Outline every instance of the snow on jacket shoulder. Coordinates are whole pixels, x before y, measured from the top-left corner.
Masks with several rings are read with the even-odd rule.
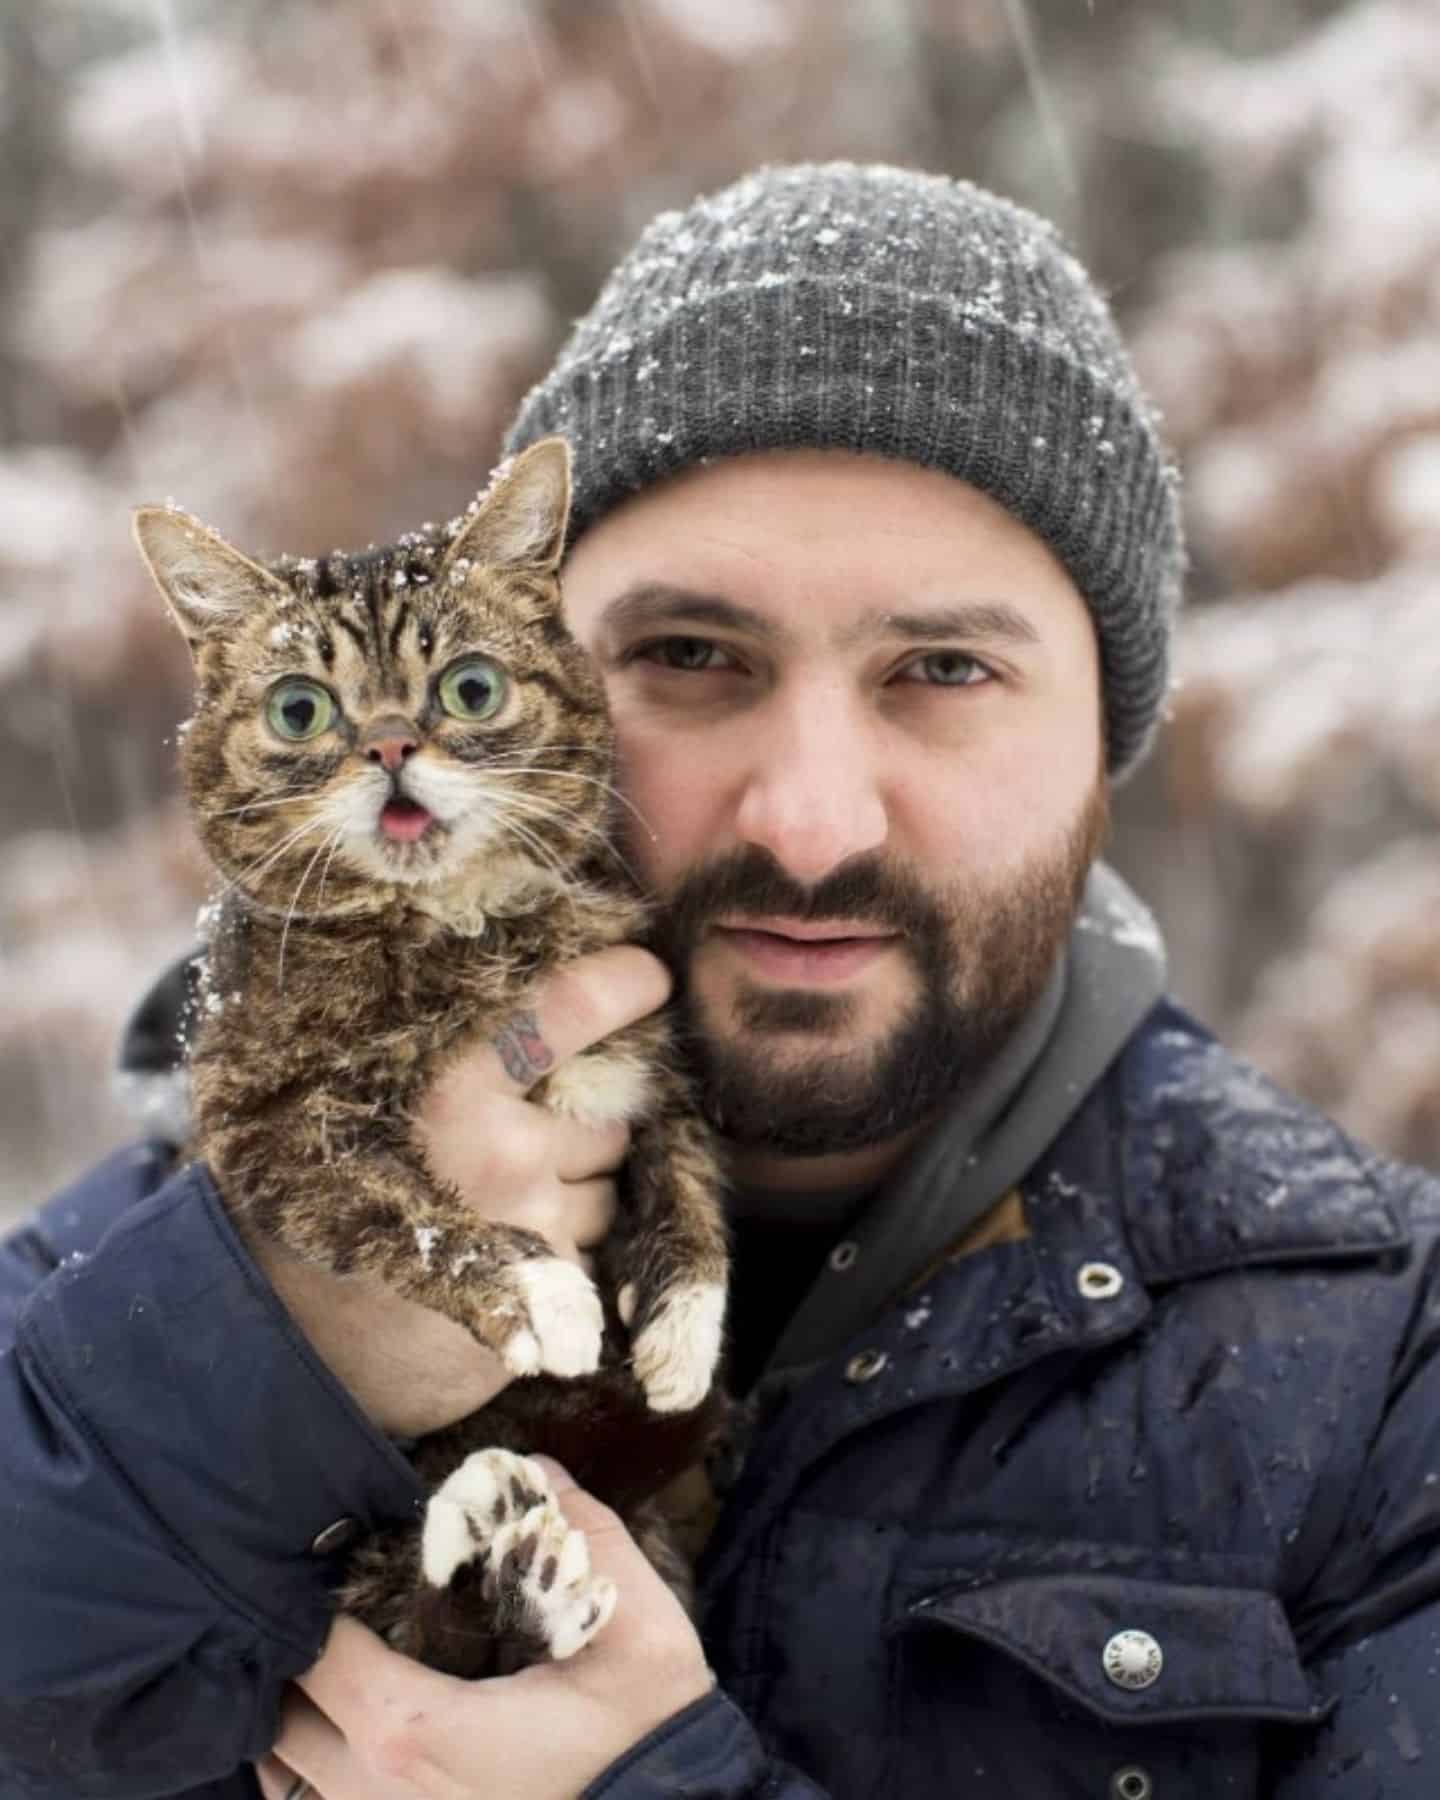
[[[1154,1011],[1022,1188],[1027,1237],[948,1263],[855,1339],[764,1426],[701,1568],[707,1646],[723,1690],[665,1724],[591,1786],[603,1800],[804,1800],[1105,1798],[1431,1800],[1440,1766],[1440,1378],[1440,1183],[1376,1157],[1231,1057],[1174,1007]],[[15,1317],[14,1347],[0,1350],[0,1468],[9,1528],[0,1537],[0,1793],[41,1800],[254,1794],[236,1766],[267,1748],[280,1686],[319,1650],[334,1566],[309,1545],[340,1517],[364,1528],[405,1515],[418,1500],[409,1470],[320,1367],[238,1245],[202,1170],[168,1178],[153,1148],[112,1158],[0,1253],[0,1320]]]

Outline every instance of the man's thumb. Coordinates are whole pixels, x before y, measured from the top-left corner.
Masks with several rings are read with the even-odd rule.
[[[648,1642],[655,1631],[678,1631],[683,1639],[694,1640],[693,1629],[677,1596],[647,1557],[620,1517],[609,1507],[578,1485],[562,1465],[544,1455],[533,1458],[546,1470],[554,1495],[568,1524],[585,1532],[593,1574],[611,1580],[619,1592],[615,1616],[595,1642],[619,1649],[627,1642]]]

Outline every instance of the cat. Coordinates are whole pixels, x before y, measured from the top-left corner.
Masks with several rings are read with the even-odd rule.
[[[225,885],[210,906],[189,1051],[194,1128],[186,1154],[206,1161],[228,1210],[250,1231],[339,1276],[368,1276],[465,1326],[517,1376],[494,1402],[410,1451],[430,1496],[423,1523],[375,1537],[355,1554],[338,1601],[416,1659],[467,1677],[574,1654],[606,1623],[614,1587],[591,1573],[583,1535],[568,1529],[533,1453],[548,1452],[622,1515],[660,1571],[683,1593],[688,1572],[654,1503],[661,1488],[700,1458],[720,1403],[712,1385],[722,1346],[726,1256],[720,1164],[659,1017],[647,1018],[560,1065],[531,1092],[548,1106],[592,1124],[624,1118],[633,1129],[616,1224],[599,1257],[598,1286],[533,1233],[484,1220],[428,1169],[407,1122],[415,1100],[449,1056],[525,1017],[531,984],[556,963],[644,935],[648,911],[613,850],[612,734],[599,673],[563,625],[559,577],[570,504],[569,446],[551,437],[504,465],[464,515],[361,553],[255,563],[173,504],[136,509],[135,541],[191,649],[199,696],[180,748],[183,783],[199,837]]]

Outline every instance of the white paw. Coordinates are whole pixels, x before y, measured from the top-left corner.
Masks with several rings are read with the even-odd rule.
[[[512,1264],[512,1277],[529,1319],[529,1327],[518,1331],[501,1346],[501,1358],[514,1375],[542,1372],[565,1378],[594,1372],[598,1367],[603,1329],[603,1309],[592,1282],[579,1267],[560,1258],[540,1257]]]
[[[631,1121],[643,1115],[649,1107],[653,1082],[647,1062],[623,1051],[600,1049],[577,1055],[560,1064],[546,1079],[544,1101],[548,1108],[592,1127]]]
[[[543,1470],[530,1459],[499,1449],[472,1453],[439,1488],[428,1504],[421,1542],[421,1564],[425,1580],[439,1589],[448,1585],[459,1567],[473,1559],[482,1563],[499,1602],[524,1631],[544,1644],[552,1658],[562,1661],[586,1645],[611,1617],[617,1596],[613,1581],[592,1575],[585,1534],[569,1526],[552,1495]]]
[[[674,1289],[666,1296],[634,1342],[631,1362],[652,1410],[659,1412],[684,1412],[698,1405],[708,1392],[720,1354],[726,1297],[724,1285],[703,1281]]]
[[[612,1617],[618,1594],[613,1580],[592,1573],[585,1533],[569,1526],[554,1501],[498,1532],[492,1553],[499,1567],[513,1567],[520,1586],[529,1629],[543,1640],[553,1660],[566,1660],[588,1644]]]
[[[428,1503],[421,1544],[422,1573],[430,1584],[441,1588],[449,1583],[457,1567],[487,1546],[494,1531],[514,1517],[529,1510],[549,1496],[549,1486],[543,1470],[530,1460],[500,1448],[470,1454],[439,1487]]]

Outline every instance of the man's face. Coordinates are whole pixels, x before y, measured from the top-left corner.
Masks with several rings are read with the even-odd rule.
[[[712,1118],[734,1142],[794,1157],[881,1143],[920,1122],[986,1063],[1036,1000],[1067,933],[1106,819],[1097,650],[1087,608],[1048,547],[982,494],[937,471],[842,452],[784,451],[727,459],[641,493],[583,536],[563,571],[567,616],[578,639],[599,661],[613,711],[629,828],[627,855],[666,907],[661,947],[675,969]]]

